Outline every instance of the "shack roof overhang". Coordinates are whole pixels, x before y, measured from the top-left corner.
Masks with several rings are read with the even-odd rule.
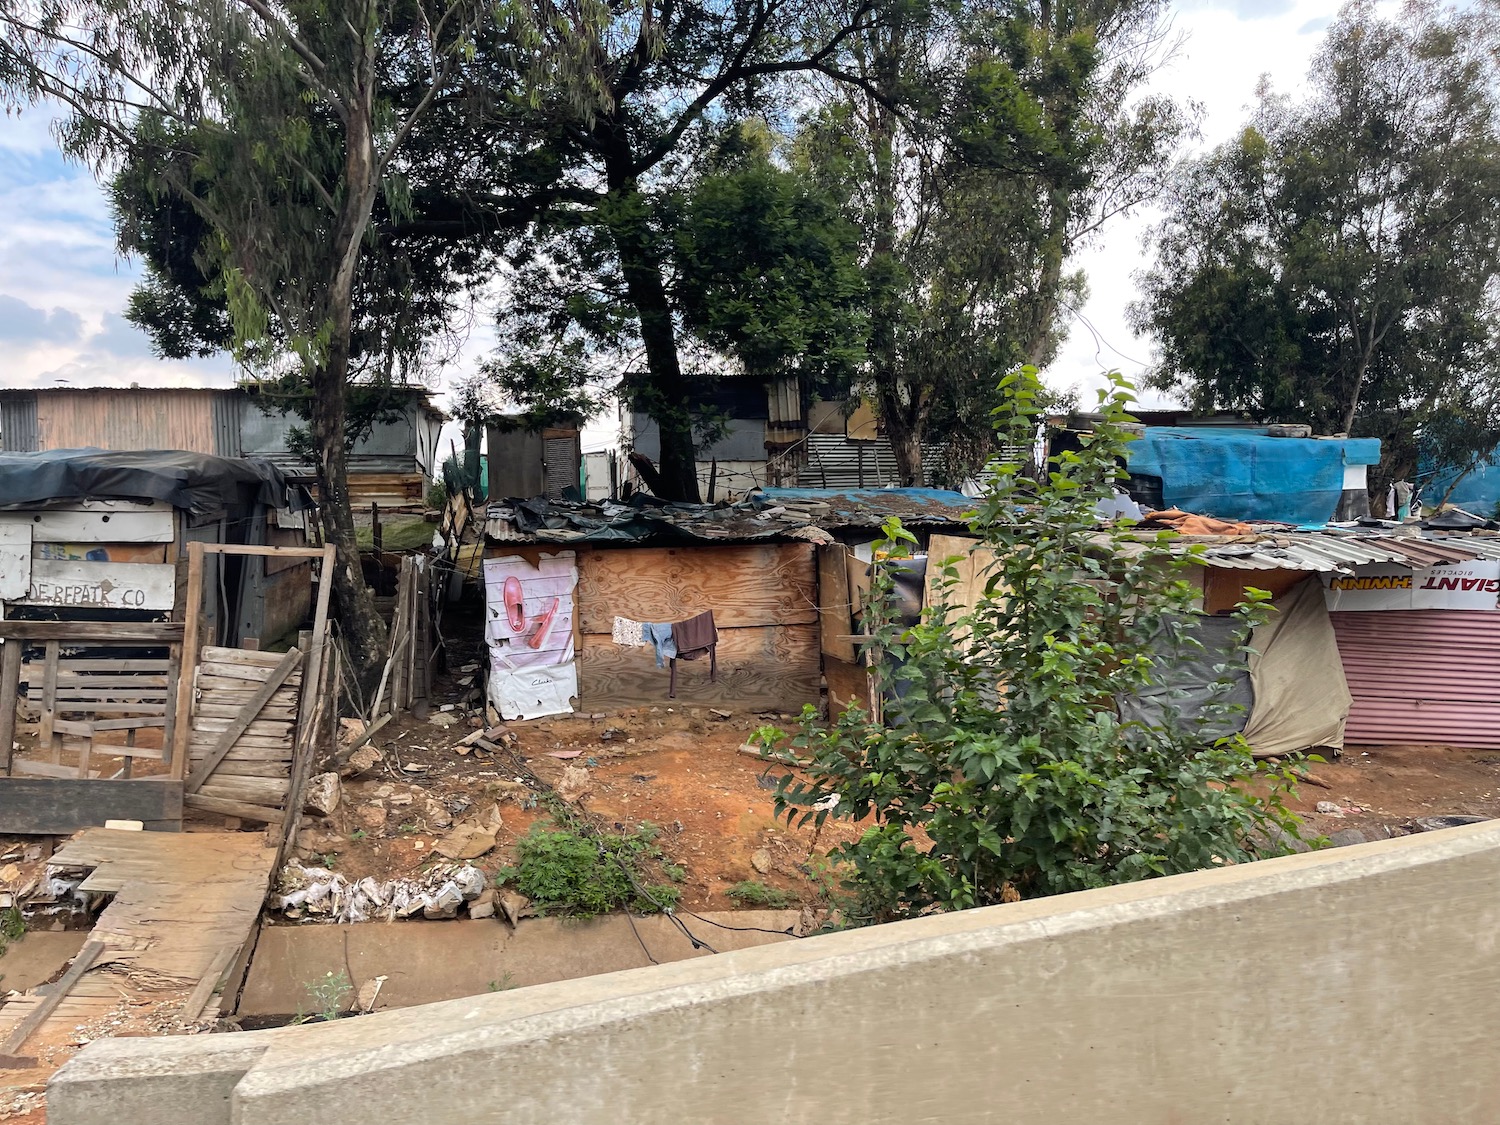
[[[248,500],[279,508],[304,506],[283,475],[271,462],[256,458],[226,458],[186,451],[110,451],[95,449],[62,449],[33,452],[0,453],[0,508],[22,509],[52,502],[82,499],[161,501],[196,515],[207,515]]]
[[[784,538],[832,541],[831,532],[849,529],[878,530],[889,517],[899,518],[905,526],[920,530],[965,528],[975,502],[959,493],[932,489],[827,490],[808,489],[760,489],[736,504],[698,505],[671,503],[640,494],[629,504],[613,502],[580,503],[539,498],[491,503],[486,512],[485,533],[488,541],[503,543],[545,543],[746,542]]]
[[[1500,534],[1486,532],[1441,535],[1403,530],[1370,529],[1280,532],[1231,536],[1175,536],[1171,541],[1172,549],[1181,555],[1199,547],[1204,563],[1210,567],[1253,571],[1296,570],[1319,573],[1351,573],[1356,566],[1391,565],[1407,568],[1423,568],[1488,559],[1500,559]]]

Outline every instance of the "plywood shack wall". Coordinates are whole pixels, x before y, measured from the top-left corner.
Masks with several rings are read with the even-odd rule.
[[[611,635],[615,617],[646,622],[676,622],[712,609],[719,634],[717,683],[710,683],[707,661],[679,662],[677,702],[747,709],[794,710],[819,699],[820,657],[816,569],[812,543],[579,550],[577,604],[580,707],[588,712],[667,703],[669,670],[657,667],[652,648],[615,645]]]

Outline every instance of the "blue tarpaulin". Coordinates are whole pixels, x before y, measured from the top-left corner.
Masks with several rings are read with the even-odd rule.
[[[1344,486],[1346,465],[1373,465],[1379,462],[1379,439],[1329,439],[1270,437],[1262,429],[1246,427],[1146,427],[1144,436],[1127,444],[1127,461],[1130,474],[1160,478],[1164,505],[1228,520],[1256,520],[1320,526],[1334,518]]]

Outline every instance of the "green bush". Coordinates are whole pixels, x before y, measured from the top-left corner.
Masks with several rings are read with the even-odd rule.
[[[845,868],[851,922],[880,921],[1108,885],[1254,858],[1252,839],[1288,840],[1297,823],[1281,802],[1290,771],[1257,766],[1241,736],[1218,737],[1230,708],[1218,703],[1191,719],[1170,713],[1157,725],[1122,720],[1114,703],[1151,685],[1166,664],[1195,647],[1193,593],[1185,572],[1201,561],[1172,553],[1169,535],[1143,536],[1124,525],[1102,526],[1095,509],[1122,477],[1130,387],[1116,375],[1113,390],[1100,394],[1101,421],[1081,451],[1059,453],[1031,480],[1018,463],[993,463],[972,526],[997,557],[973,606],[961,613],[946,602],[958,575],[950,560],[928,560],[940,587],[937,604],[915,628],[897,621],[889,564],[876,563],[866,621],[884,715],[879,720],[854,707],[829,726],[809,707],[789,745],[810,764],[805,781],[789,774],[777,785],[777,812],[800,824],[835,817],[875,822],[859,839],[830,853]],[[1006,379],[999,429],[1010,448],[1031,448],[1039,419],[1037,374],[1028,368]],[[916,540],[893,520],[885,527],[887,553],[900,557]],[[1237,611],[1245,632],[1264,615],[1263,595],[1257,592]],[[768,728],[757,737],[765,745],[786,745],[784,732]]]
[[[795,904],[797,898],[783,889],[768,886],[758,881],[748,880],[737,883],[725,892],[727,896],[733,898],[747,906],[776,910],[785,909]]]
[[[586,919],[620,907],[642,914],[672,909],[681,898],[680,888],[650,881],[656,873],[669,876],[675,871],[664,864],[662,851],[654,842],[658,833],[654,826],[644,822],[631,833],[598,832],[579,826],[537,824],[517,842],[517,863],[498,872],[497,883],[512,886],[544,912]]]

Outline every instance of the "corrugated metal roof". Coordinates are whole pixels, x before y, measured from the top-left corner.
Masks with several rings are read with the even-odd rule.
[[[1357,566],[1386,565],[1420,568],[1464,562],[1480,558],[1500,559],[1500,537],[1464,536],[1433,537],[1375,532],[1280,532],[1255,538],[1239,537],[1228,543],[1205,545],[1203,554],[1209,566],[1253,570],[1285,569],[1330,572],[1347,571]],[[1189,548],[1186,536],[1181,550]]]

